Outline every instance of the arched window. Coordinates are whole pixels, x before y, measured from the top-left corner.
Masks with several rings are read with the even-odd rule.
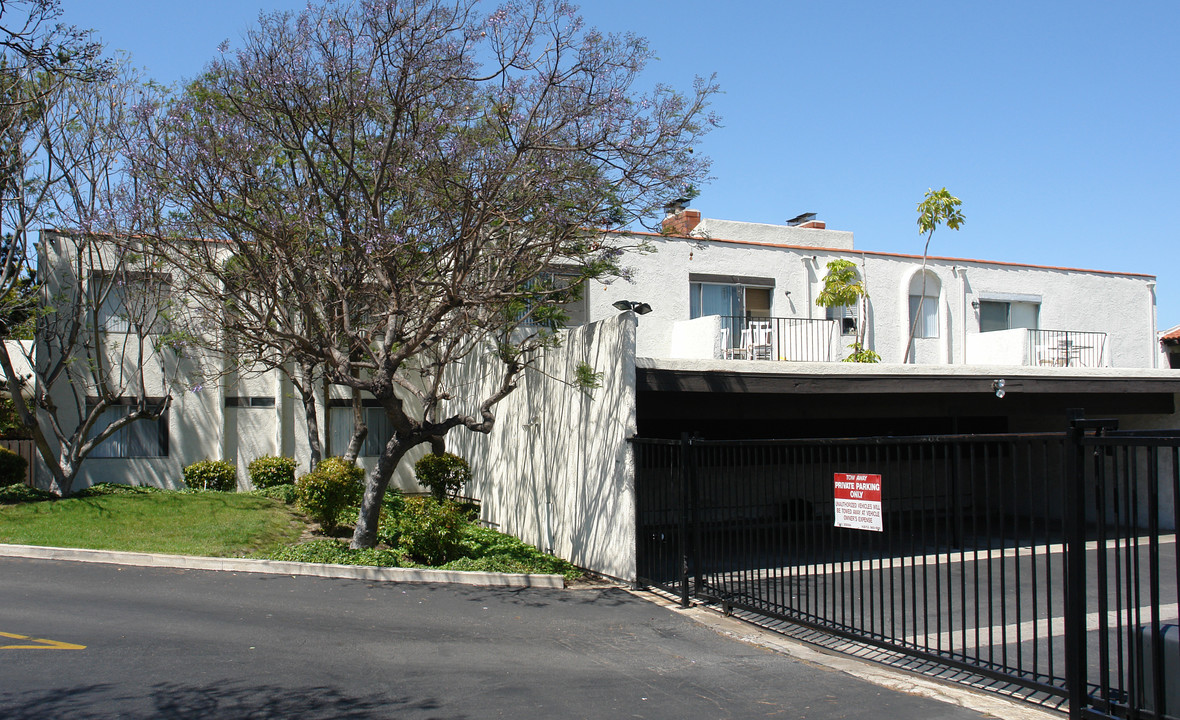
[[[910,282],[909,293],[909,311],[908,315],[909,327],[914,328],[913,337],[918,338],[933,338],[939,336],[939,299],[941,287],[941,283],[936,275],[926,270],[924,277],[922,272],[915,273]]]

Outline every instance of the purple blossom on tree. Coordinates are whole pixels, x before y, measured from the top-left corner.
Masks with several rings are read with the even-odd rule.
[[[620,247],[631,240],[595,229],[658,221],[658,209],[685,185],[705,181],[709,161],[690,149],[710,127],[705,111],[716,85],[699,79],[686,96],[664,86],[642,94],[634,86],[652,53],[641,38],[586,30],[570,3],[548,0],[520,0],[487,11],[477,0],[386,0],[309,6],[304,12],[264,15],[234,54],[223,53],[156,120],[153,161],[156,185],[177,213],[161,236],[213,237],[223,243],[163,243],[162,250],[196,277],[190,292],[211,313],[236,299],[224,322],[239,347],[257,348],[257,359],[276,357],[353,390],[378,400],[394,431],[368,481],[352,545],[373,546],[381,498],[396,465],[408,450],[422,443],[439,444],[451,429],[491,432],[496,404],[515,388],[517,376],[558,339],[528,323],[577,294],[589,279],[619,276]],[[493,347],[503,362],[497,386],[472,408],[456,405],[448,368],[484,347]],[[546,280],[559,265],[569,282]]]

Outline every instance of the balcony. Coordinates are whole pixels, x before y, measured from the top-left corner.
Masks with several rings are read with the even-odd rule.
[[[726,359],[765,360],[797,362],[829,362],[833,360],[833,346],[839,338],[837,321],[774,317],[752,318],[732,316],[720,316],[720,345],[721,357]]]
[[[1024,366],[1093,368],[1107,366],[1111,363],[1106,353],[1106,333],[1068,330],[1049,330],[1014,329],[968,335],[967,360],[969,364],[1019,365]]]

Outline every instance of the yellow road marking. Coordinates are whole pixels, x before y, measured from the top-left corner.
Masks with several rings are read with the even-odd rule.
[[[50,649],[79,650],[86,649],[86,646],[47,639],[36,638],[15,634],[0,632],[0,637],[10,638],[17,640],[26,640],[36,644],[28,644],[0,645],[0,650],[27,649]]]

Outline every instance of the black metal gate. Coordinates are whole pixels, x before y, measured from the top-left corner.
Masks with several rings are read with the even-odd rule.
[[[835,439],[726,441],[635,439],[640,581],[677,593],[685,604],[694,597],[796,623],[1069,699],[1073,717],[1169,717],[1180,715],[1180,700],[1167,702],[1168,672],[1180,687],[1180,644],[1167,626],[1176,624],[1178,563],[1173,520],[1180,514],[1179,437],[1115,433],[1110,422],[1076,420],[1066,433]],[[879,482],[880,501],[836,502],[840,482]]]

